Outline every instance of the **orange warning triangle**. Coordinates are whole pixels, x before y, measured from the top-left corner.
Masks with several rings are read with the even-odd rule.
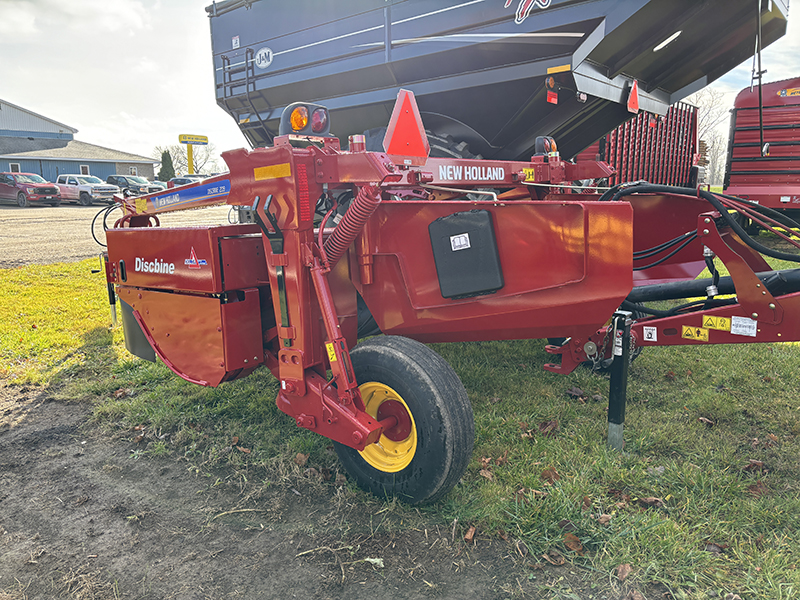
[[[425,165],[430,152],[430,147],[413,93],[412,91],[400,89],[383,143],[384,148],[387,154],[402,157],[403,164],[420,165]]]
[[[639,102],[638,83],[635,79],[630,89],[629,97],[627,103],[627,108],[629,112],[635,113],[639,113]]]

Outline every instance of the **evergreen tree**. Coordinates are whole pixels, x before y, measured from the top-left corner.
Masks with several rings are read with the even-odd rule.
[[[175,172],[171,155],[168,151],[164,150],[161,155],[161,168],[158,174],[158,180],[167,182],[175,176]]]

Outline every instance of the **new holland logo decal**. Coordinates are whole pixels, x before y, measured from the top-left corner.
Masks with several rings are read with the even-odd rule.
[[[203,266],[207,265],[207,261],[204,259],[198,259],[194,248],[192,246],[191,250],[190,257],[185,260],[185,264],[191,269],[199,269]]]

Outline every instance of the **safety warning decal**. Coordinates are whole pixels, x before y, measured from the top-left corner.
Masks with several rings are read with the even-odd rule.
[[[709,341],[709,329],[698,327],[682,326],[682,338],[691,340],[707,342]]]
[[[724,331],[731,331],[731,318],[704,315],[703,317],[702,328]]]
[[[649,342],[654,342],[654,343],[658,341],[657,331],[657,327],[647,326],[643,326],[643,337],[644,341]]]
[[[336,358],[335,349],[333,344],[329,342],[325,344],[327,350],[328,358],[330,363],[336,362]]]
[[[523,168],[523,172],[525,176],[525,182],[535,182],[536,180],[536,173],[535,169],[531,168]]]

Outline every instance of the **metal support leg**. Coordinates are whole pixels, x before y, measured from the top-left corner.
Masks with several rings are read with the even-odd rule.
[[[624,428],[628,372],[630,361],[630,346],[631,312],[625,311],[617,311],[612,318],[613,336],[613,360],[610,370],[610,383],[608,417],[608,446],[614,450],[621,451],[623,447],[623,432]]]

